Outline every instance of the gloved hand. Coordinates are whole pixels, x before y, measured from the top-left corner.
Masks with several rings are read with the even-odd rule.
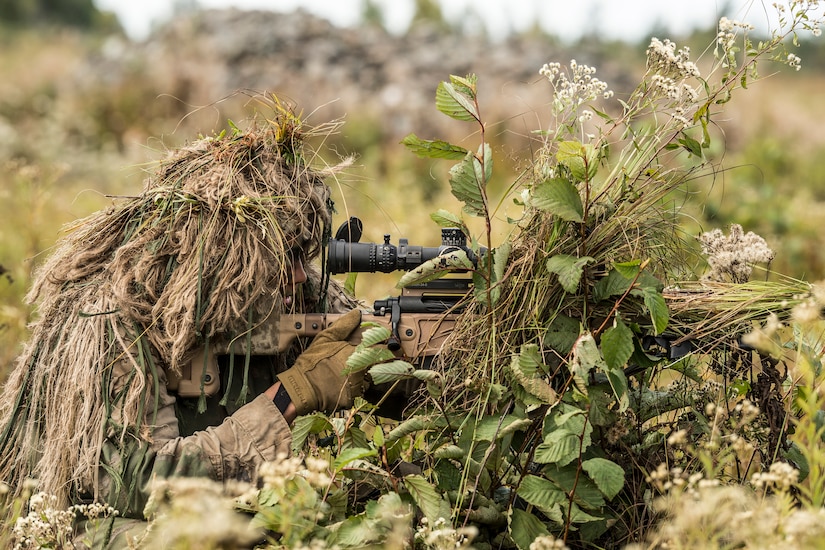
[[[352,406],[354,398],[363,394],[365,370],[345,376],[342,372],[346,367],[346,362],[357,346],[345,341],[361,322],[361,311],[356,309],[351,311],[316,336],[311,344],[298,358],[293,366],[278,376],[296,408],[297,414],[301,415],[320,410],[329,413]]]

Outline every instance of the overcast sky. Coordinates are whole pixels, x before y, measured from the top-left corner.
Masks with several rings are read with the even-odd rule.
[[[655,25],[667,29],[672,37],[697,27],[705,28],[716,23],[721,15],[751,22],[762,28],[766,19],[764,4],[769,6],[773,3],[748,0],[440,0],[445,17],[452,22],[471,9],[481,16],[487,29],[493,36],[500,37],[513,30],[523,30],[538,21],[545,30],[565,39],[575,39],[583,32],[598,32],[609,38],[638,39]],[[359,21],[363,0],[186,0],[205,8],[224,8],[267,9],[277,11],[291,11],[299,7],[329,19],[339,26],[353,25]],[[145,38],[153,27],[171,15],[174,0],[93,0],[100,9],[115,12],[129,35],[138,40]],[[375,0],[388,16],[387,26],[392,30],[400,32],[406,28],[414,9],[414,0]]]

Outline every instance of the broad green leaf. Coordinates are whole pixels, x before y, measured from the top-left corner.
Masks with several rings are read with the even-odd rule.
[[[578,435],[563,429],[558,429],[549,433],[544,439],[542,443],[537,446],[534,455],[534,460],[538,463],[552,463],[563,466],[578,458],[581,446],[581,442]]]
[[[491,146],[485,142],[480,145],[477,152],[477,157],[483,159],[483,168],[484,178],[482,181],[485,187],[487,182],[489,182],[492,176],[493,164],[494,159]]]
[[[503,243],[493,250],[494,263],[493,268],[496,283],[503,279],[512,248],[512,244],[509,240],[505,240]]]
[[[589,372],[594,368],[598,368],[607,372],[607,366],[591,333],[586,333],[579,337],[574,346],[573,351],[573,356],[570,363],[570,370],[580,390],[587,396],[588,378]]]
[[[669,321],[669,311],[664,298],[661,293],[646,286],[643,290],[644,303],[650,314],[654,329],[656,335],[661,334],[667,328]]]
[[[461,77],[456,75],[450,75],[449,80],[456,88],[458,90],[466,96],[470,98],[475,99],[477,92],[477,76],[474,74],[469,74],[465,77]]]
[[[595,148],[589,144],[585,144],[575,141],[566,141],[559,144],[559,148],[556,154],[557,161],[562,164],[567,166],[574,178],[579,181],[588,181],[592,180],[596,173],[598,168],[598,159]]]
[[[458,270],[473,270],[474,266],[464,250],[460,249],[455,249],[427,261],[407,272],[400,278],[396,286],[400,288],[416,284],[422,284],[442,277],[447,273]]]
[[[627,393],[627,379],[623,370],[619,369],[614,370],[608,370],[606,373],[607,378],[615,397],[619,403],[618,412],[624,412],[629,406],[629,397]]]
[[[437,86],[436,97],[436,107],[439,111],[456,120],[469,121],[480,121],[476,106],[474,102],[474,97],[469,94],[466,86],[461,86],[457,88],[453,83],[447,82],[442,82]]]
[[[518,415],[506,415],[503,419],[499,416],[485,416],[478,424],[473,437],[473,441],[495,441],[507,434],[530,426],[532,422],[531,420]]]
[[[357,272],[351,272],[347,274],[344,284],[345,289],[349,294],[353,296],[357,295],[355,290],[358,274]]]
[[[466,236],[470,232],[460,217],[444,209],[440,209],[430,214],[430,218],[440,227],[444,228],[448,228],[459,227]]]
[[[629,288],[633,281],[633,277],[625,277],[623,272],[614,268],[610,270],[606,276],[598,280],[594,287],[593,297],[594,301],[598,302],[613,296],[622,296]]]
[[[592,442],[592,437],[593,427],[588,420],[588,416],[586,411],[573,406],[563,404],[546,417],[543,426],[542,433],[545,438],[558,429],[562,429],[566,431],[577,435],[580,440],[580,452],[587,450]],[[557,414],[560,408],[563,414]]]
[[[588,397],[590,406],[588,413],[588,419],[592,425],[602,427],[607,427],[613,425],[617,419],[617,415],[611,408],[613,401],[613,396],[600,388],[590,388]]]
[[[430,418],[419,416],[415,416],[402,422],[388,433],[386,437],[386,441],[388,445],[406,436],[416,432],[432,429],[432,421]]]
[[[538,353],[538,347],[534,344],[524,344],[521,349],[520,353],[511,358],[510,370],[520,386],[531,398],[518,394],[519,398],[523,399],[527,405],[538,404],[554,404],[558,399],[557,394],[550,384],[543,379],[546,369]]]
[[[345,374],[361,371],[371,366],[394,358],[394,354],[385,347],[365,347],[363,348],[356,348],[354,352],[347,358],[347,365]]]
[[[333,467],[336,473],[341,471],[345,467],[353,461],[378,455],[376,449],[366,448],[350,448],[339,453],[334,462]]]
[[[307,438],[311,434],[315,434],[332,430],[332,425],[327,417],[322,413],[315,413],[310,415],[300,416],[295,420],[292,430],[292,446],[293,453],[298,454],[303,446]]]
[[[464,450],[456,445],[452,444],[446,444],[441,447],[433,451],[433,457],[437,459],[460,459],[464,458],[466,454]]]
[[[570,317],[559,313],[553,320],[545,333],[543,341],[561,355],[566,356],[572,349],[580,334],[581,324],[579,320]]]
[[[603,335],[601,341],[602,352],[606,363],[609,369],[623,369],[634,351],[633,334],[629,327],[624,324],[620,317],[616,316],[613,327],[608,328]]]
[[[604,518],[600,516],[596,516],[589,514],[585,512],[574,502],[570,509],[570,521],[573,523],[585,523],[597,521],[602,521]]]
[[[549,531],[545,524],[536,516],[526,511],[521,510],[517,508],[511,508],[509,520],[509,533],[519,550],[528,550],[535,539],[550,535]]]
[[[683,133],[681,138],[677,140],[680,145],[691,154],[696,156],[700,158],[703,156],[701,145],[698,141]]]
[[[374,519],[368,518],[362,515],[348,516],[344,521],[340,523],[331,535],[332,540],[327,543],[343,548],[362,548],[371,547],[380,542],[387,535],[379,528],[380,522]]]
[[[367,327],[362,334],[359,346],[363,348],[370,347],[383,342],[387,340],[391,335],[390,329],[384,326],[371,323],[367,324],[366,323],[361,325]]]
[[[439,372],[431,370],[423,369],[419,369],[411,373],[412,377],[422,381],[426,381],[441,380],[443,376]]]
[[[472,272],[473,290],[473,296],[478,303],[483,304],[488,307],[490,307],[489,301],[492,301],[492,292],[490,293],[489,300],[487,292],[489,287],[487,278],[486,277],[486,271],[480,269]]]
[[[526,475],[521,481],[517,494],[528,503],[536,507],[543,512],[548,513],[552,513],[553,508],[558,505],[567,503],[567,494],[551,481],[535,475]]]
[[[433,476],[438,489],[442,491],[456,491],[461,487],[462,481],[462,476],[461,472],[455,464],[449,460],[438,460],[433,468]],[[455,458],[463,458],[463,454]]]
[[[441,140],[426,140],[419,138],[414,134],[409,134],[403,139],[401,143],[418,156],[428,158],[442,158],[455,160],[459,160],[465,157],[468,151],[464,148]]]
[[[572,500],[587,510],[597,510],[603,507],[605,504],[604,496],[592,480],[586,476],[582,476],[578,469],[578,464],[575,463],[568,466],[562,467],[555,465],[549,464],[542,469],[546,477],[558,485],[566,494],[570,494],[575,486],[575,492]]]
[[[451,516],[451,511],[449,503],[442,498],[434,487],[421,475],[413,474],[404,477],[404,484],[414,501],[432,526],[439,518],[443,518],[449,523]]]
[[[584,266],[595,259],[589,256],[579,257],[563,254],[559,254],[548,259],[546,263],[546,267],[549,272],[557,274],[560,283],[566,292],[573,294],[577,291],[578,287],[583,271]]]
[[[566,221],[583,222],[583,206],[578,190],[571,182],[562,178],[552,178],[543,181],[534,186],[530,195],[529,204],[537,209],[548,212]]]
[[[379,424],[375,426],[372,439],[374,445],[379,448],[384,446],[385,442],[384,432],[382,426]]]
[[[464,204],[463,211],[475,216],[483,216],[485,211],[484,199],[481,191],[487,186],[484,174],[484,169],[478,159],[472,152],[468,152],[462,161],[451,168],[449,180],[452,194]]]
[[[639,272],[641,262],[637,260],[627,262],[617,262],[613,264],[613,268],[623,277],[631,281],[635,279]]]
[[[414,366],[407,362],[399,360],[395,360],[386,363],[382,363],[374,366],[369,370],[369,374],[374,384],[381,384],[402,379],[408,379],[414,371]]]
[[[624,485],[624,471],[619,465],[609,460],[602,458],[592,458],[582,462],[582,468],[595,483],[598,488],[605,496],[609,500],[613,499],[621,490]]]

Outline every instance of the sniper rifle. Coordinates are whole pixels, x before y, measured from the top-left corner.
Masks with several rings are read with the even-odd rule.
[[[454,272],[447,276],[403,288],[400,296],[375,301],[372,310],[362,313],[362,323],[374,323],[386,327],[391,333],[386,345],[403,359],[424,368],[438,354],[446,338],[452,331],[463,299],[471,289],[472,279],[468,272]],[[216,355],[227,354],[273,355],[286,352],[297,338],[312,338],[344,315],[328,313],[297,313],[293,314],[273,314],[245,338],[238,338],[230,342],[212,342],[198,352],[190,363],[184,367],[180,378],[171,375],[167,387],[182,397],[195,397],[203,394],[215,396],[220,387]],[[327,271],[331,274],[362,272],[379,272],[410,271],[430,260],[461,249],[474,264],[477,256],[467,245],[466,235],[458,228],[442,228],[441,246],[433,247],[410,245],[407,239],[401,238],[397,246],[390,244],[390,234],[385,234],[383,243],[361,243],[362,222],[353,216],[339,228],[333,240],[328,242]],[[352,343],[360,343],[364,329],[363,325],[349,338]]]

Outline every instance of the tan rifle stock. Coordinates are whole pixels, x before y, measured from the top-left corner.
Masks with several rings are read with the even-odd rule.
[[[306,313],[274,315],[253,331],[249,341],[243,337],[235,339],[231,344],[227,342],[213,342],[208,350],[202,347],[190,363],[184,366],[180,378],[170,371],[168,375],[167,388],[182,397],[199,397],[202,390],[208,396],[214,395],[221,389],[216,356],[231,353],[245,355],[249,346],[251,355],[274,355],[286,352],[298,338],[313,338],[345,314]],[[390,348],[396,347],[401,357],[412,362],[437,355],[455,326],[456,313],[404,313],[399,316],[397,330],[393,330],[390,316],[365,312],[362,316],[362,326],[355,330],[348,340],[354,344],[360,343],[363,332],[368,329],[371,323],[386,327],[394,336],[390,341]]]

